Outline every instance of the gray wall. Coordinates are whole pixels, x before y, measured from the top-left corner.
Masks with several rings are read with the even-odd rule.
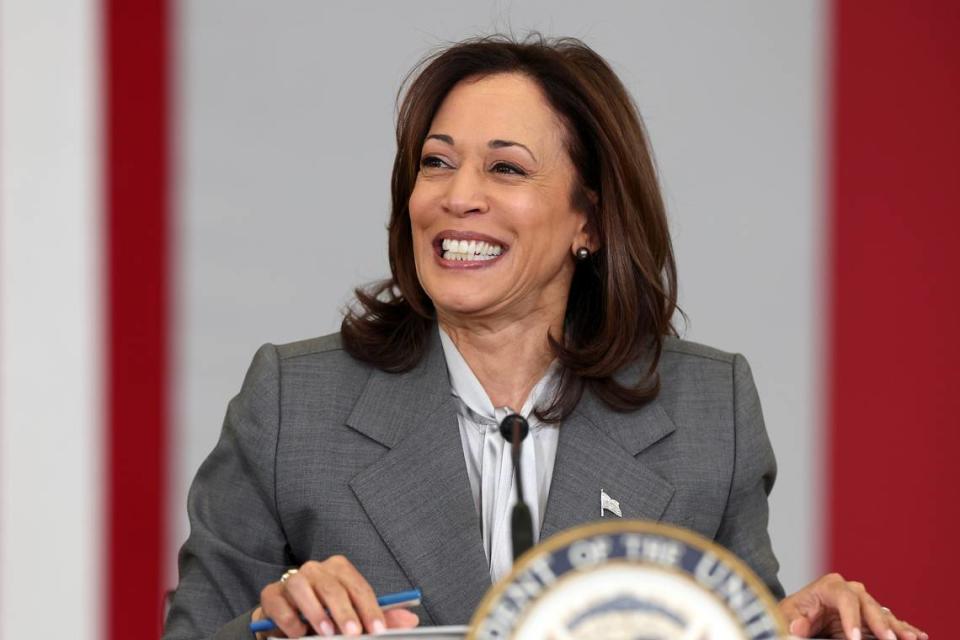
[[[679,260],[681,303],[692,320],[685,337],[746,354],[753,366],[781,471],[772,501],[772,532],[787,589],[798,588],[820,570],[820,311],[819,268],[821,211],[823,7],[817,2],[514,2],[359,2],[192,0],[179,5],[179,252],[175,402],[177,466],[172,488],[172,544],[178,546],[186,534],[184,502],[189,480],[217,437],[227,400],[236,392],[255,348],[264,341],[283,342],[335,331],[352,287],[387,274],[386,235],[395,94],[406,71],[431,48],[466,36],[508,29],[580,37],[607,58],[631,90],[648,125],[662,175]]]

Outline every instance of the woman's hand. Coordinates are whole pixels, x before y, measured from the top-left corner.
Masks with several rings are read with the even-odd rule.
[[[267,585],[261,592],[260,606],[253,612],[253,621],[270,617],[287,637],[298,637],[308,634],[308,626],[301,619],[301,615],[318,635],[332,636],[338,628],[343,635],[359,635],[363,632],[379,633],[388,628],[411,628],[417,626],[419,619],[414,613],[404,609],[381,611],[372,588],[356,568],[344,556],[334,556],[322,562],[309,561],[285,579]]]
[[[870,632],[881,640],[927,640],[928,635],[904,621],[897,619],[890,610],[880,605],[865,589],[862,583],[845,581],[839,574],[833,573],[822,577],[781,601],[779,605],[788,625],[789,632],[793,635],[803,637],[817,637],[844,638],[848,640],[860,640],[863,632]]]

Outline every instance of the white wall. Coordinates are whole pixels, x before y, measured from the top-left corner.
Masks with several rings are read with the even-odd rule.
[[[428,50],[448,40],[504,29],[581,37],[612,63],[634,95],[649,128],[662,173],[679,262],[682,305],[693,321],[685,337],[746,354],[753,366],[781,471],[772,501],[772,532],[787,589],[800,587],[820,569],[819,327],[822,302],[818,285],[822,132],[824,12],[820,3],[713,2],[542,2],[453,3],[436,1],[323,3],[313,1],[206,0],[179,4],[179,255],[175,410],[180,457],[174,480],[172,538],[178,545],[186,535],[184,504],[188,481],[217,438],[227,400],[238,390],[244,372],[258,344],[293,340],[334,331],[352,287],[387,274],[386,236],[395,93],[405,72]]]
[[[101,594],[102,505],[101,448],[103,437],[101,402],[101,331],[100,158],[98,98],[100,25],[97,3],[90,0],[64,3],[54,0],[0,1],[0,302],[0,638],[16,638],[37,634],[49,619],[64,623],[60,630],[79,640],[102,637]]]

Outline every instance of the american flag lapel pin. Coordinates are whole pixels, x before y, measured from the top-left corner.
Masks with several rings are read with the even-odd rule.
[[[608,511],[618,517],[622,517],[622,513],[620,507],[619,502],[610,497],[602,488],[600,493],[601,511],[601,517],[604,517],[604,511]]]

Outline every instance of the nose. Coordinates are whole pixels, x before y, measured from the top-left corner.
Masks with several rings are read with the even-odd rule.
[[[463,216],[475,213],[484,213],[488,210],[488,206],[484,186],[483,176],[471,167],[461,166],[451,177],[447,183],[447,188],[442,201],[442,205],[445,211],[457,216]]]

